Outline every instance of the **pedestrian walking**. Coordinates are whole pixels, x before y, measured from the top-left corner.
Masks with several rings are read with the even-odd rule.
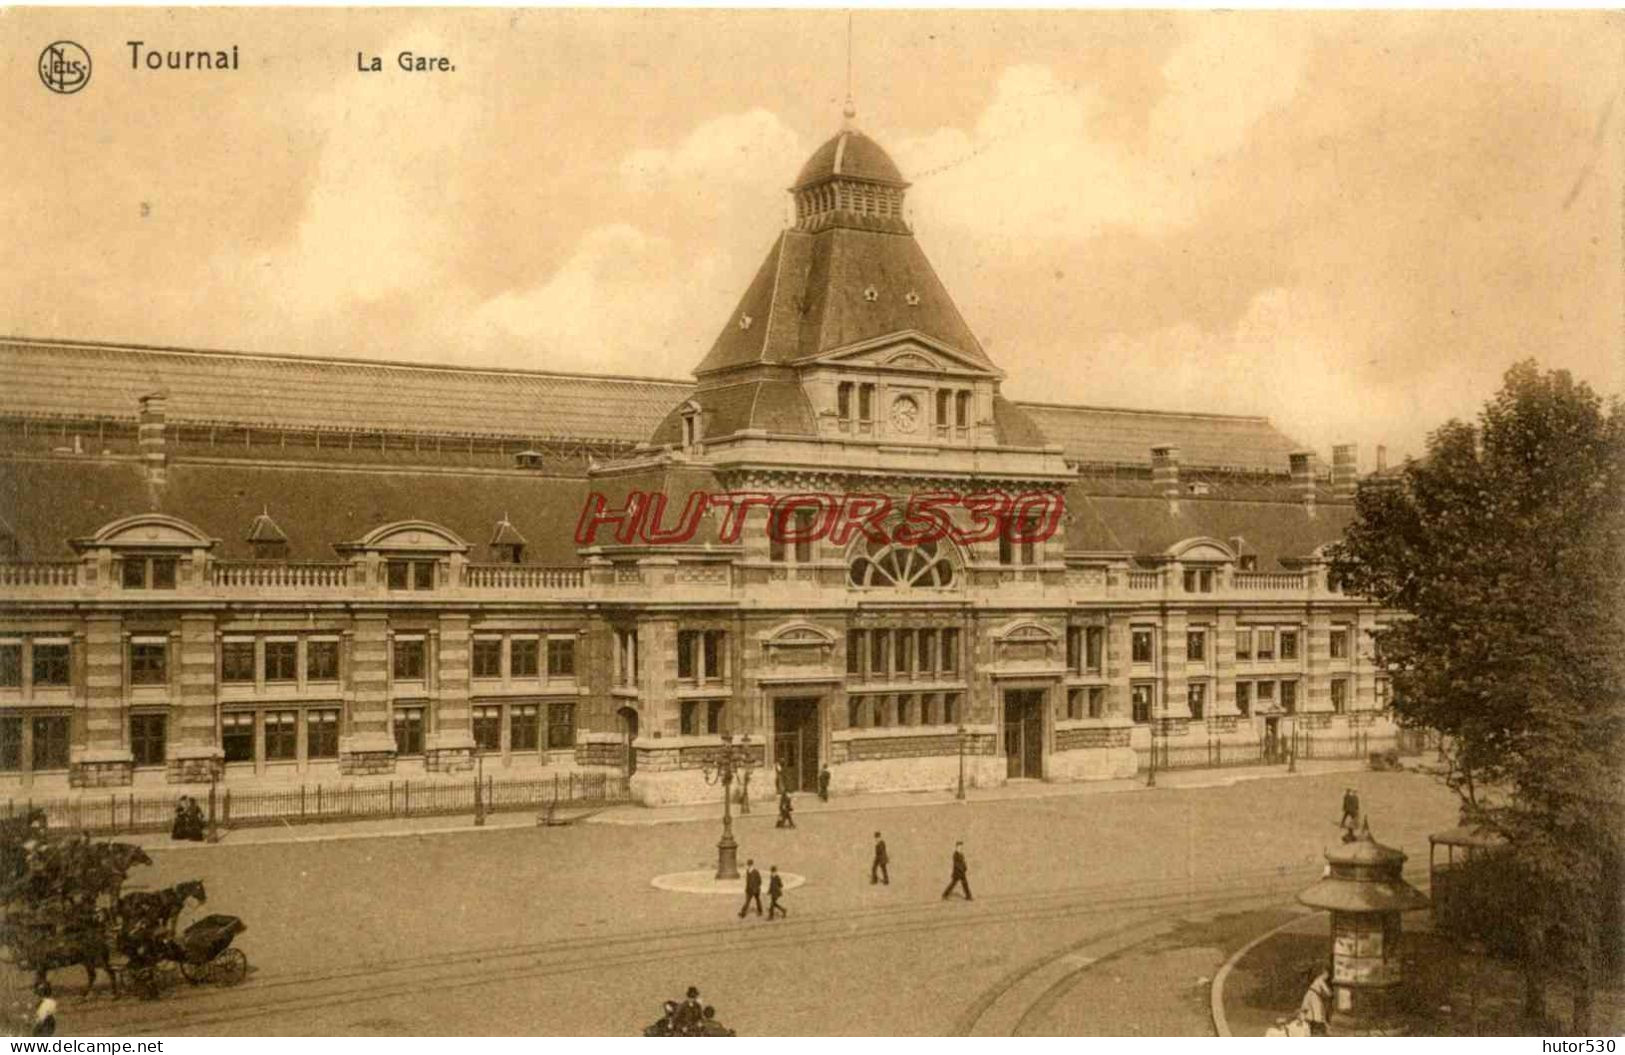
[[[1360,801],[1357,793],[1353,787],[1346,787],[1342,801],[1342,813],[1339,823],[1339,827],[1351,833],[1357,829],[1360,813]]]
[[[962,842],[956,842],[952,860],[952,876],[950,882],[942,895],[942,899],[948,899],[956,886],[960,886],[967,901],[974,900],[968,885],[968,869]]]
[[[780,793],[779,806],[779,814],[776,827],[794,829],[796,826],[792,818],[793,806],[789,793],[785,791]]]
[[[881,882],[889,886],[889,857],[886,844],[880,832],[876,831],[874,835],[874,852],[871,870],[871,885]]]
[[[703,1008],[699,998],[699,990],[693,986],[687,988],[685,1001],[677,1008],[676,1025],[680,1035],[696,1035],[700,1029],[703,1019]]]
[[[783,881],[777,871],[776,865],[772,865],[770,869],[768,892],[769,896],[768,920],[772,920],[775,913],[787,916],[787,910],[781,905],[780,901],[784,888]]]
[[[1332,995],[1327,971],[1322,971],[1317,975],[1304,995],[1300,1008],[1300,1017],[1308,1024],[1310,1036],[1326,1036],[1328,1012]]]
[[[55,1036],[57,1026],[56,1019],[57,1003],[54,999],[49,982],[41,981],[35,985],[34,990],[38,998],[32,1018],[31,1029],[31,1036]]]
[[[829,789],[831,778],[831,774],[829,769],[827,763],[823,763],[818,774],[818,794],[821,801],[827,802],[829,798]]]
[[[757,915],[761,916],[763,912],[761,900],[761,889],[762,879],[759,870],[755,868],[753,860],[748,859],[745,886],[745,900],[739,912],[739,918],[743,919],[753,901]]]

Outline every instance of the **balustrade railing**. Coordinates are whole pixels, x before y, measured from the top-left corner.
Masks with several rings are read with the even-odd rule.
[[[579,588],[584,585],[584,569],[577,567],[558,567],[504,564],[468,564],[464,572],[464,586],[477,589],[558,589]]]
[[[79,562],[17,562],[13,563],[0,563],[0,587],[10,586],[25,587],[54,586],[74,586],[79,583]]]
[[[1307,584],[1307,577],[1304,573],[1248,572],[1235,572],[1232,578],[1232,588],[1241,591],[1287,591],[1304,589]]]
[[[345,587],[351,584],[352,565],[342,562],[238,562],[217,560],[210,563],[209,580],[213,586],[260,588],[318,588]]]
[[[1129,571],[1127,575],[1127,585],[1130,590],[1152,590],[1159,589],[1161,584],[1161,572]]]

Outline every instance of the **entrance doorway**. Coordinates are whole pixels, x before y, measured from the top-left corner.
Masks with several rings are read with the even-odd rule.
[[[776,699],[774,705],[773,761],[782,769],[787,789],[791,791],[816,791],[820,759],[820,745],[819,698],[814,697]]]
[[[1007,765],[1007,777],[1012,778],[1041,778],[1043,741],[1042,712],[1045,691],[1037,689],[1012,689],[1004,691],[1004,736]]]
[[[637,761],[634,743],[638,735],[639,725],[639,719],[637,711],[629,707],[621,707],[617,715],[622,719],[625,733],[625,768],[628,776],[635,774],[637,767]]]

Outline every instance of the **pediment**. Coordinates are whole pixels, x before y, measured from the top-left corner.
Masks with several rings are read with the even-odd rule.
[[[984,377],[1001,377],[1001,372],[988,369],[964,354],[918,331],[905,331],[834,349],[819,356],[801,361],[801,365],[814,363],[852,365],[883,369],[927,373],[973,374]]]
[[[360,539],[337,547],[342,551],[360,550],[365,551],[409,551],[435,553],[466,552],[470,545],[449,529],[427,521],[402,521],[387,524],[373,530]]]
[[[216,541],[188,522],[172,516],[156,513],[145,513],[122,518],[105,525],[89,538],[74,540],[75,549],[100,548],[154,548],[177,549],[212,548]]]
[[[1189,563],[1200,563],[1204,562],[1217,563],[1229,562],[1235,560],[1235,555],[1228,545],[1216,539],[1203,537],[1196,537],[1183,540],[1169,547],[1166,554],[1170,557]]]

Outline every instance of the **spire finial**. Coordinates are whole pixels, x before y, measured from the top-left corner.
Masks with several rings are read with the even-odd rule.
[[[844,127],[848,130],[852,129],[856,111],[852,88],[852,57],[853,45],[852,22],[853,16],[849,10],[847,24],[847,60],[846,97],[843,109]]]

